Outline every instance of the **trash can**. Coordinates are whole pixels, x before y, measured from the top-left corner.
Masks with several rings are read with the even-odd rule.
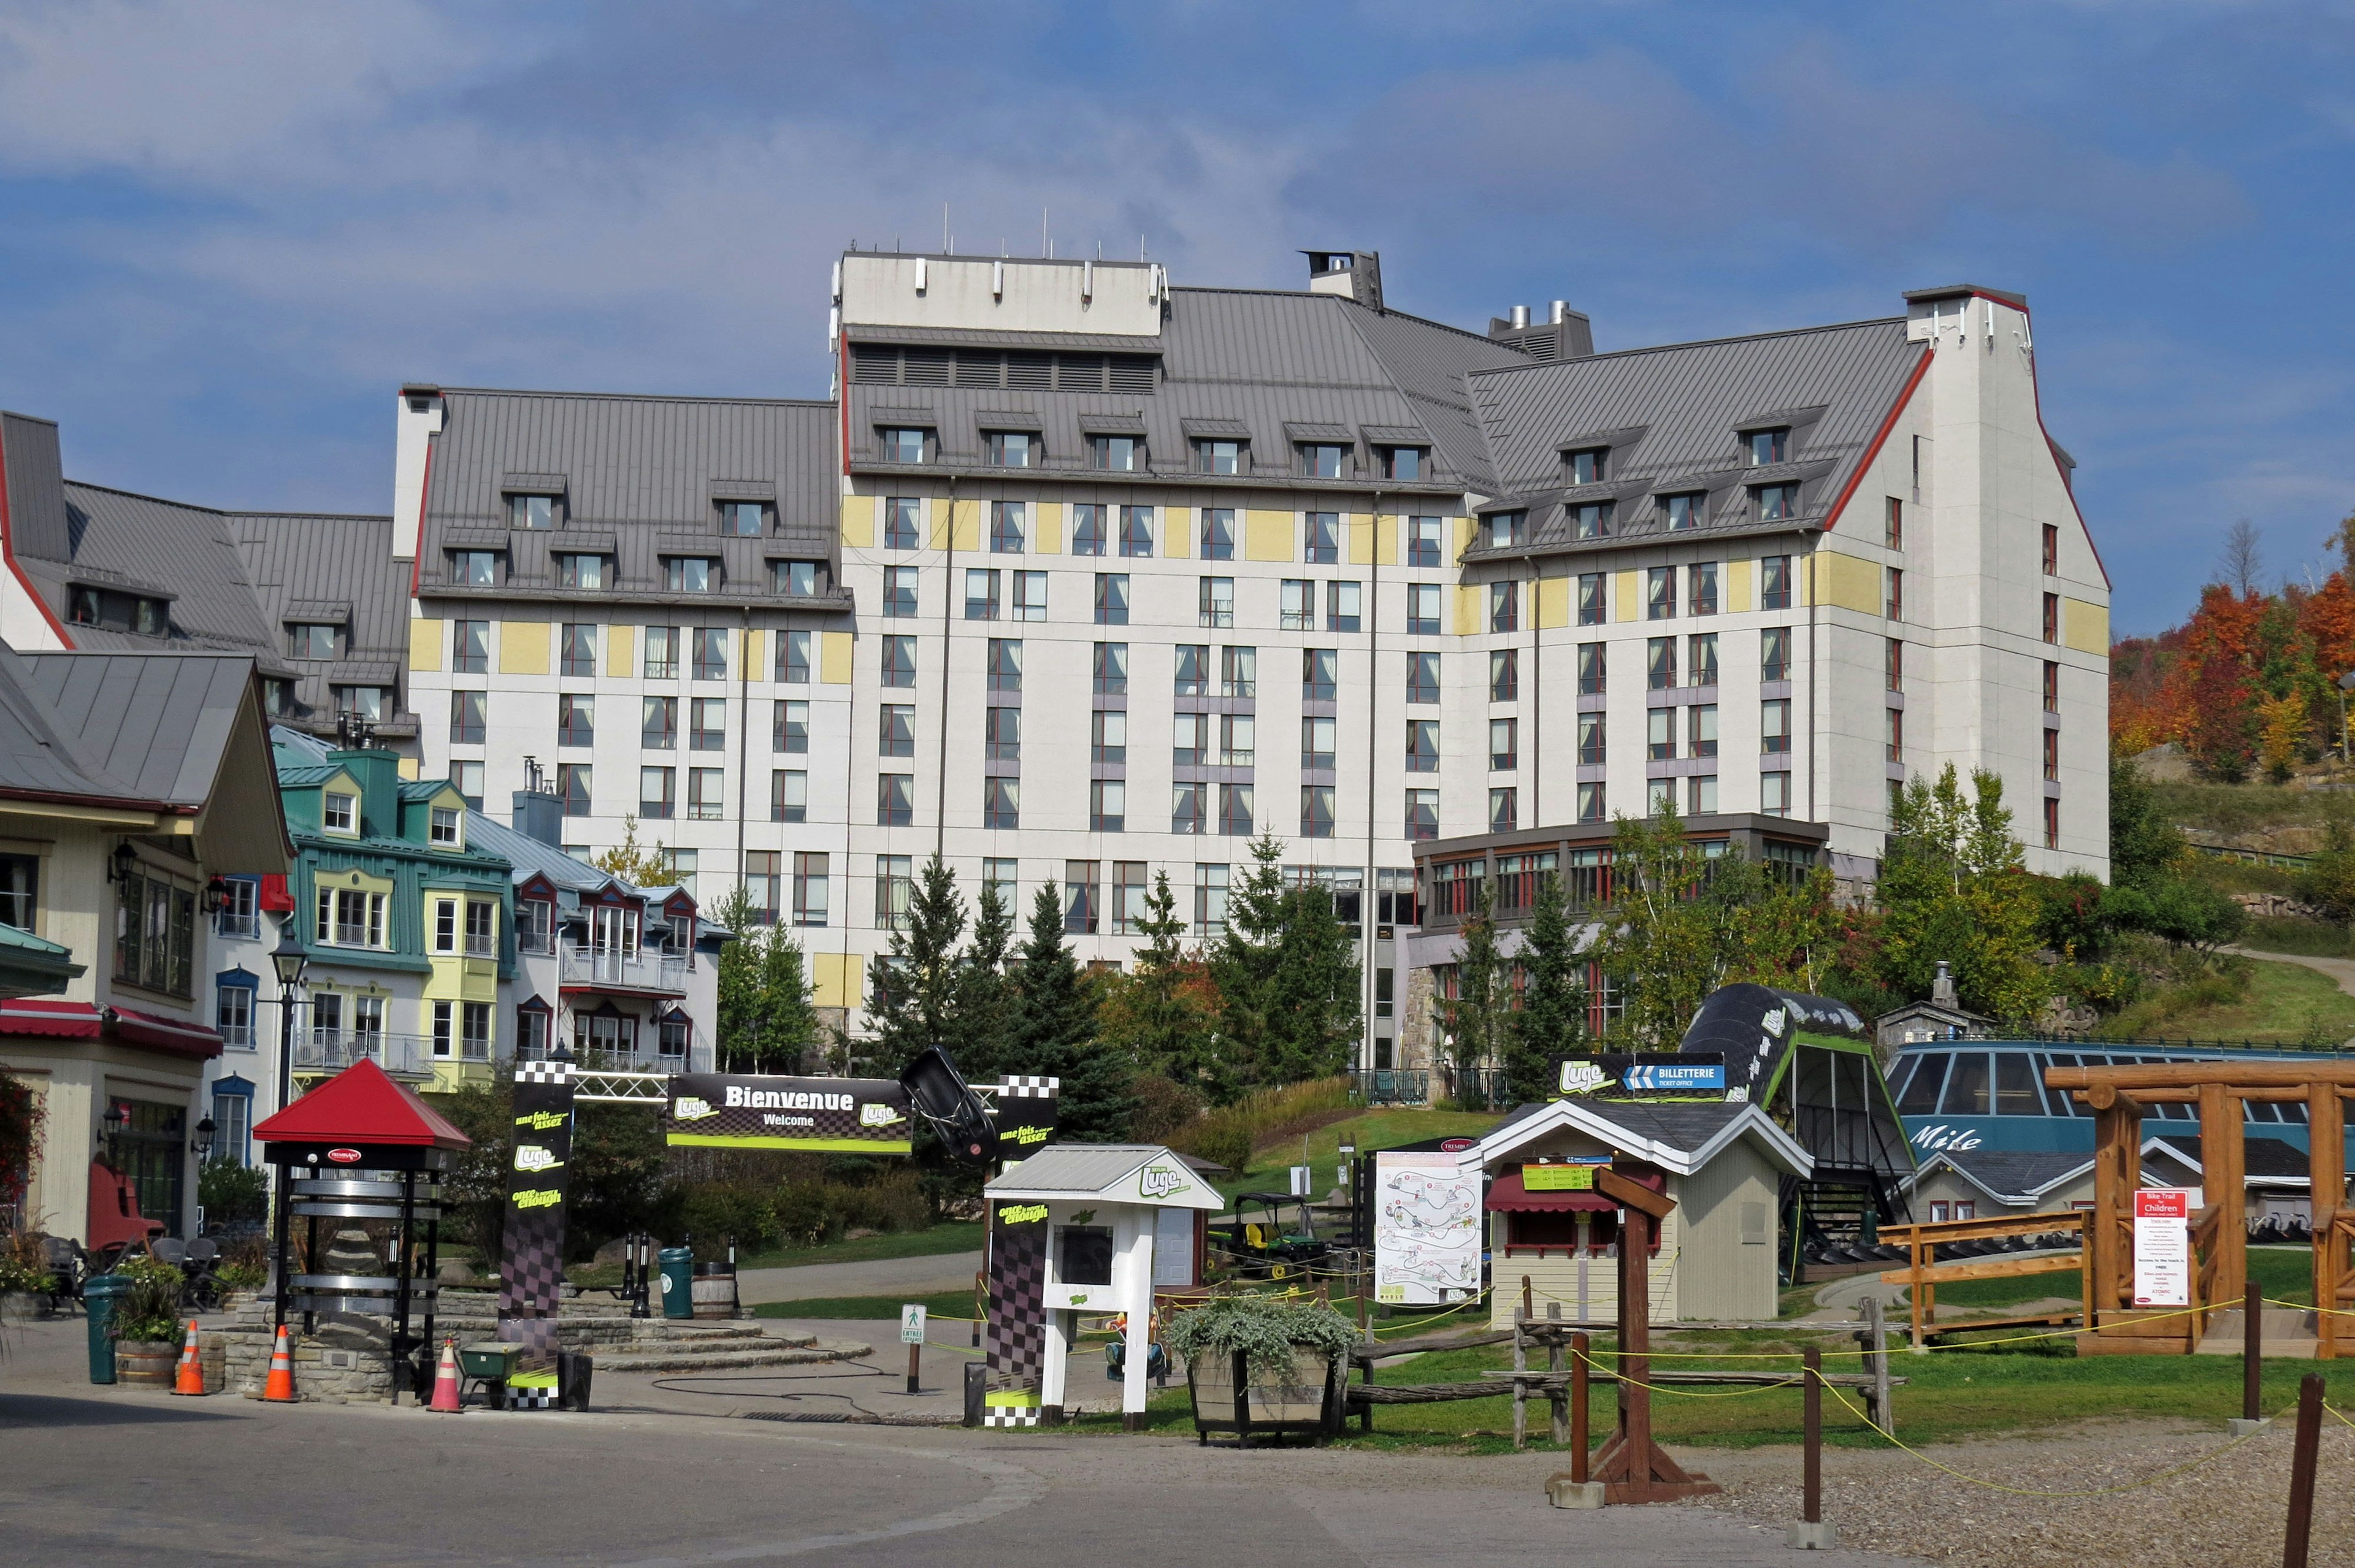
[[[699,1318],[734,1318],[738,1307],[737,1285],[734,1265],[722,1262],[709,1262],[695,1265],[692,1291],[693,1316]]]
[[[663,1315],[666,1318],[687,1319],[693,1317],[692,1299],[693,1253],[688,1247],[662,1249],[657,1255]]]
[[[91,1383],[110,1385],[116,1382],[114,1322],[119,1302],[132,1291],[133,1282],[127,1276],[109,1274],[91,1276],[83,1285],[89,1351]]]

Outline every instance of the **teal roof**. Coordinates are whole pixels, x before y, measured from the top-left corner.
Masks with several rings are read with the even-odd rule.
[[[446,778],[434,780],[403,781],[399,787],[399,797],[404,801],[426,801],[451,791],[453,787]]]
[[[0,996],[17,997],[48,994],[84,973],[87,966],[73,960],[70,949],[18,928],[0,923]]]
[[[302,787],[323,784],[345,772],[342,768],[330,764],[291,766],[282,765],[278,769],[278,777],[281,787]]]

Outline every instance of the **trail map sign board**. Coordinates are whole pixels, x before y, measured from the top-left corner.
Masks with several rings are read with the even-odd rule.
[[[671,1079],[666,1129],[670,1147],[715,1147],[904,1156],[911,1151],[912,1125],[909,1097],[899,1083],[883,1080],[758,1075],[681,1074]]]
[[[2190,1252],[2189,1237],[2191,1190],[2182,1189],[2147,1189],[2134,1192],[2134,1305],[2138,1307],[2189,1307]]]
[[[1433,1305],[1477,1292],[1481,1283],[1483,1173],[1476,1163],[1459,1168],[1456,1155],[1449,1152],[1378,1151],[1375,1156],[1373,1217],[1376,1299],[1389,1305]]]

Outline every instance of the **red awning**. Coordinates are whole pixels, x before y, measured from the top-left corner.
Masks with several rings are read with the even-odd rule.
[[[292,912],[295,907],[287,884],[287,875],[281,873],[266,873],[261,876],[258,907],[262,911],[276,913]]]
[[[1591,1190],[1556,1190],[1531,1192],[1527,1189],[1522,1173],[1517,1170],[1498,1176],[1491,1185],[1484,1206],[1490,1211],[1518,1212],[1613,1211],[1618,1207],[1611,1200]]]
[[[221,1036],[213,1029],[126,1008],[112,1008],[106,1014],[115,1037],[126,1042],[207,1060],[218,1056],[224,1047]]]
[[[69,1038],[98,1038],[103,1019],[95,1005],[59,998],[37,997],[0,1000],[0,1033]]]
[[[253,1127],[251,1136],[265,1143],[334,1143],[430,1147],[460,1151],[472,1147],[471,1139],[429,1107],[414,1092],[390,1079],[375,1061],[363,1058]]]

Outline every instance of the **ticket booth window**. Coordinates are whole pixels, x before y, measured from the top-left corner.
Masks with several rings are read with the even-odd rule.
[[[1113,1283],[1114,1233],[1110,1227],[1084,1226],[1062,1226],[1058,1232],[1056,1278],[1059,1284],[1070,1285],[1109,1285]]]

